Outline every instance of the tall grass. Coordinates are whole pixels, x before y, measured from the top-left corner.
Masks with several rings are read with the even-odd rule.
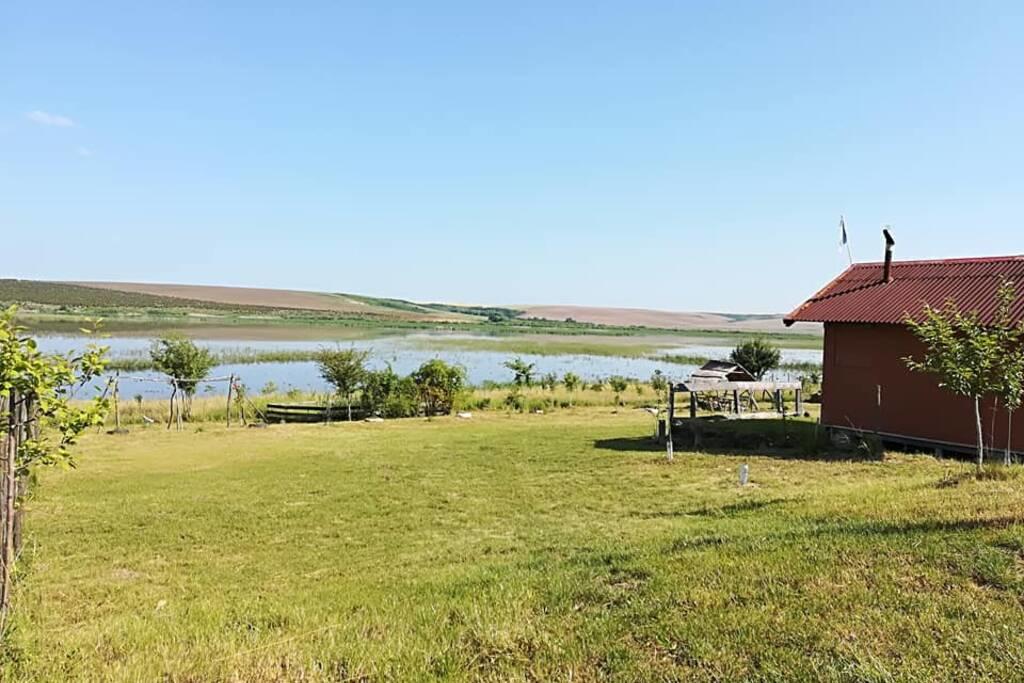
[[[237,349],[224,349],[212,351],[217,364],[245,364],[302,362],[315,360],[318,351],[314,349],[302,350],[263,350],[239,348]],[[153,361],[147,356],[142,355],[132,356],[125,355],[112,358],[107,369],[114,371],[145,371],[155,369]]]

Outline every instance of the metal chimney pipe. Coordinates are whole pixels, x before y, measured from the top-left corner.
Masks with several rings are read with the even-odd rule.
[[[883,228],[883,234],[885,241],[885,253],[883,275],[883,282],[888,283],[892,281],[891,271],[892,255],[892,251],[895,241],[887,228]]]

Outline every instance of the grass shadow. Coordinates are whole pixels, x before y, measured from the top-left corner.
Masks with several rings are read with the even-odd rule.
[[[594,448],[601,450],[609,450],[623,452],[641,452],[648,453],[665,451],[665,446],[659,443],[648,436],[642,437],[627,437],[603,439],[594,440]]]

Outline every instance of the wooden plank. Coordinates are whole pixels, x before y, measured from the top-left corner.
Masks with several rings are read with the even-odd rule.
[[[768,381],[748,382],[713,381],[694,380],[677,384],[674,391],[682,392],[727,391],[735,390],[744,391],[760,391],[793,390],[801,387],[800,382],[772,382]]]

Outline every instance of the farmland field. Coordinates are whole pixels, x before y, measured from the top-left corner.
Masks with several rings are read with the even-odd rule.
[[[640,412],[593,408],[538,415],[484,414],[472,418],[226,430],[208,425],[183,433],[137,428],[127,436],[90,435],[81,446],[78,470],[44,472],[28,508],[26,554],[18,584],[10,647],[0,661],[0,679],[7,681],[104,680],[230,681],[341,680],[837,680],[1013,680],[1024,665],[1024,494],[1018,476],[976,481],[960,463],[903,455],[876,462],[791,457],[680,453],[672,466],[650,442],[651,418]],[[737,486],[737,468],[750,463],[751,485]]]
[[[90,325],[91,320],[102,319],[105,332],[129,334],[153,334],[173,331],[199,335],[247,335],[260,339],[333,339],[371,330],[381,334],[427,330],[505,337],[529,335],[598,337],[598,345],[617,345],[615,338],[668,336],[736,341],[757,334],[790,348],[820,348],[823,340],[818,326],[789,329],[783,327],[780,316],[671,313],[630,309],[609,309],[578,307],[504,307],[425,303],[349,294],[251,288],[95,282],[71,283],[0,279],[0,305],[19,304],[19,320],[37,333],[68,333]],[[524,340],[522,346],[537,344]]]

